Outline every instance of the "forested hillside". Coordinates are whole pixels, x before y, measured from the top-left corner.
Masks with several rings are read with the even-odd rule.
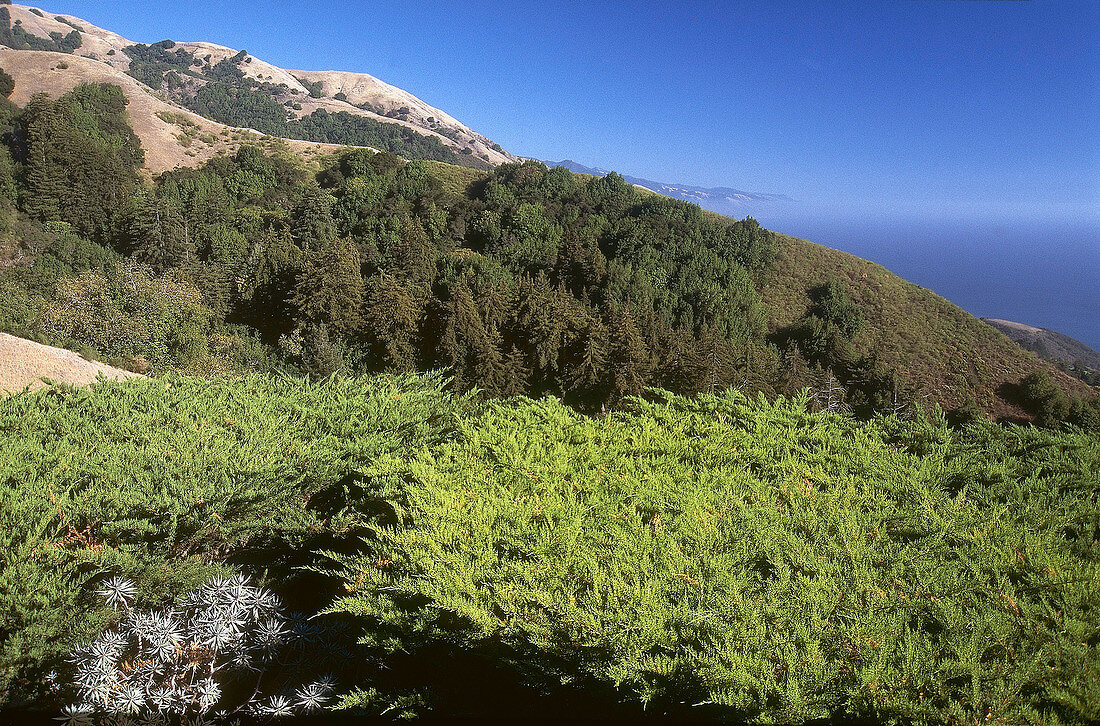
[[[771,395],[811,389],[815,406],[867,414],[887,410],[910,416],[918,405],[960,409],[960,414],[1034,415],[1043,405],[1078,425],[1096,425],[1097,405],[1091,390],[1034,358],[954,306],[866,262],[771,233],[751,219],[735,221],[629,186],[616,174],[594,179],[533,163],[504,165],[488,173],[356,148],[309,166],[285,150],[247,146],[198,168],[169,171],[147,184],[139,173],[143,150],[127,123],[126,97],[112,85],[83,85],[56,101],[37,95],[22,109],[8,108],[10,154],[3,163],[9,261],[0,276],[7,301],[0,323],[9,332],[79,349],[143,372],[278,369],[320,377],[331,374],[447,369],[457,390],[477,389],[489,396],[554,394],[585,411],[605,410],[653,385],[682,393],[721,391],[730,386]],[[1049,377],[1048,388],[1019,385],[1031,374]],[[1061,395],[1055,406],[1035,397]]]

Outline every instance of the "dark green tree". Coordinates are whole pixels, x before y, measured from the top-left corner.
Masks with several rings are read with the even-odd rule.
[[[367,287],[363,310],[362,326],[363,334],[369,342],[372,364],[375,369],[393,372],[404,372],[416,370],[418,362],[417,349],[418,328],[422,312],[419,302],[393,275],[381,274],[371,280]]]
[[[1027,376],[1020,381],[1019,392],[1021,402],[1028,411],[1034,415],[1036,424],[1045,427],[1052,427],[1068,418],[1072,409],[1072,402],[1062,389],[1057,386],[1049,373],[1043,369]]]
[[[648,384],[649,375],[652,368],[652,359],[639,330],[634,316],[630,309],[611,311],[608,338],[609,345],[608,368],[609,382],[608,401],[615,405],[625,397],[640,394]]]
[[[308,250],[304,253],[302,265],[296,281],[293,303],[300,320],[306,324],[318,325],[324,324],[329,338],[339,337],[346,338],[355,334],[360,328],[362,307],[364,300],[364,284],[361,272],[359,249],[351,238],[340,238],[326,248]]]
[[[15,82],[11,75],[0,69],[0,94],[5,98],[9,98],[14,90],[15,86]]]

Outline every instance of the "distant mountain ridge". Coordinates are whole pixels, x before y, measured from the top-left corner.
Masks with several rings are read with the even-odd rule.
[[[1071,366],[1080,365],[1100,374],[1100,353],[1083,343],[1071,337],[1053,330],[1012,321],[981,317],[982,321],[999,330],[1023,347],[1036,353],[1040,358],[1063,363]]]
[[[707,188],[684,184],[660,182],[624,174],[623,178],[629,183],[669,197],[695,203],[704,208],[728,214],[744,210],[744,205],[761,202],[791,202],[795,201],[786,195],[748,192],[726,187]],[[542,161],[549,167],[564,167],[574,172],[604,177],[612,171],[596,167],[588,167],[569,159],[560,161]]]

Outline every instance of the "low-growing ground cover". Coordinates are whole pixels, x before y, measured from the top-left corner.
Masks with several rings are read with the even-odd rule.
[[[436,443],[454,427],[452,420],[465,399],[442,393],[440,379],[378,378],[368,383],[347,381],[313,385],[301,380],[255,377],[230,381],[186,378],[119,385],[106,382],[89,389],[57,388],[0,399],[0,685],[0,707],[43,702],[42,679],[76,643],[95,635],[117,617],[96,593],[99,583],[113,574],[135,582],[140,605],[160,605],[238,567],[296,588],[289,561],[296,551],[333,543],[324,535],[347,529],[355,506],[338,496],[345,483],[392,457]]]
[[[0,400],[0,688],[10,705],[62,706],[65,655],[119,618],[95,592],[110,575],[132,579],[140,606],[160,607],[218,575],[243,573],[296,605],[350,625],[358,641],[355,671],[337,673],[340,708],[377,714],[622,716],[654,714],[791,723],[839,715],[886,721],[973,723],[1081,723],[1100,717],[1099,619],[1100,435],[983,424],[953,429],[937,415],[866,421],[808,411],[804,400],[750,400],[735,392],[692,399],[655,392],[604,418],[583,416],[553,399],[518,398],[482,404],[444,392],[439,378],[381,378],[320,383],[255,377],[238,381],[182,379],[43,391]],[[60,667],[62,694],[38,690],[44,673]]]

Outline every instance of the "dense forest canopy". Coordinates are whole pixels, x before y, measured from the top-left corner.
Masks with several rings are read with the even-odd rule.
[[[288,153],[267,153],[249,145],[197,168],[166,172],[147,184],[139,175],[144,152],[127,123],[125,98],[115,86],[83,85],[58,100],[36,95],[25,109],[7,108],[9,150],[0,189],[6,189],[8,232],[24,259],[0,273],[10,303],[1,320],[5,329],[89,351],[140,370],[225,371],[271,368],[312,375],[447,369],[457,390],[476,389],[489,396],[553,394],[586,411],[606,410],[652,386],[688,394],[729,388],[774,395],[812,389],[814,405],[868,415],[880,410],[910,416],[922,400],[917,383],[852,343],[867,328],[844,283],[819,278],[803,315],[791,325],[769,330],[769,302],[759,293],[776,255],[777,237],[750,218],[736,222],[633,187],[616,174],[594,179],[534,162],[504,165],[484,173],[354,148],[310,168]],[[1097,425],[1097,403],[1031,381],[1014,393],[1042,421]],[[162,43],[135,54],[136,68],[166,63],[172,47]],[[221,73],[240,79],[239,68],[223,64]]]

